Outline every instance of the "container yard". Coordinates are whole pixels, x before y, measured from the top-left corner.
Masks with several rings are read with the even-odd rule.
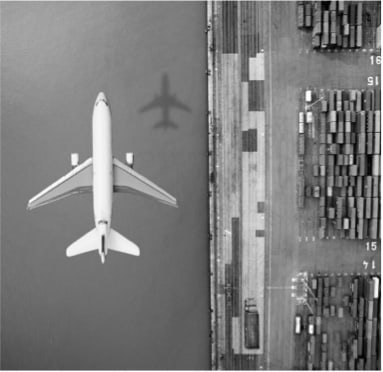
[[[299,285],[305,286],[304,295],[300,298],[300,302],[296,309],[296,319],[299,318],[299,332],[295,331],[295,369],[312,369],[331,370],[337,369],[344,370],[380,370],[380,315],[380,276],[359,275],[311,274],[304,277]]]
[[[361,1],[357,2],[349,1],[317,1],[313,2],[309,1],[297,1],[297,27],[303,32],[307,33],[307,39],[311,38],[312,47],[321,50],[330,48],[335,49],[372,48],[380,48],[380,38],[376,37],[380,32],[380,3]]]
[[[209,123],[211,319],[212,369],[301,369],[380,368],[380,318],[376,308],[379,298],[368,307],[369,295],[366,286],[380,278],[380,74],[380,2],[234,2],[208,2],[207,47],[208,51]],[[350,287],[351,279],[358,279],[358,294]],[[365,304],[364,313],[354,312],[359,303]]]
[[[340,90],[308,89],[302,94],[300,111],[298,117],[298,155],[305,168],[299,175],[299,208],[304,208],[305,198],[316,198],[319,222],[317,235],[321,240],[329,236],[351,239],[380,239],[380,163],[381,109],[380,89],[353,90]],[[306,142],[306,151],[302,144]]]

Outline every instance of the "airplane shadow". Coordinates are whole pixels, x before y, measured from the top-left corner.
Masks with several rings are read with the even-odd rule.
[[[156,108],[160,108],[162,113],[162,117],[160,121],[153,126],[154,129],[161,129],[165,130],[170,129],[178,129],[178,124],[174,122],[170,119],[170,108],[177,108],[187,112],[191,112],[191,109],[185,104],[179,101],[176,94],[170,94],[170,86],[168,74],[164,73],[161,80],[161,91],[160,95],[156,94],[153,100],[139,110],[140,114]]]

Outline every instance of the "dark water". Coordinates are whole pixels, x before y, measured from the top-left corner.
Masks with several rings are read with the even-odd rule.
[[[174,3],[70,3],[7,3],[1,2],[1,154],[2,220],[1,251],[2,369],[209,369],[209,331],[207,211],[207,164],[205,52],[205,3],[178,2]],[[114,200],[113,227],[141,247],[141,258],[110,252],[104,266],[96,252],[70,259],[65,257],[66,247],[93,227],[91,195],[75,196],[29,212],[25,210],[28,199],[70,170],[69,153],[78,151],[82,161],[91,155],[91,116],[95,97],[100,90],[106,91],[112,107],[114,155],[123,160],[125,152],[135,152],[135,169],[178,198],[180,209],[173,209],[135,196],[116,195]],[[188,109],[174,108],[167,112],[165,98],[160,109],[143,110],[161,90],[166,76],[169,90]]]

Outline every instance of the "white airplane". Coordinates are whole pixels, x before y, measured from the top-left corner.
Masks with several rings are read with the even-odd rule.
[[[133,153],[126,153],[127,166],[112,156],[111,112],[109,103],[104,93],[99,92],[94,106],[92,123],[93,145],[92,149],[93,157],[78,165],[78,154],[71,154],[73,168],[71,171],[28,201],[27,209],[32,209],[78,193],[93,192],[93,204],[95,228],[69,246],[66,251],[66,256],[70,257],[92,251],[97,249],[103,264],[109,249],[123,253],[139,256],[141,251],[138,246],[121,235],[111,227],[113,192],[124,192],[143,195],[177,208],[177,202],[175,198],[159,187],[133,170]]]

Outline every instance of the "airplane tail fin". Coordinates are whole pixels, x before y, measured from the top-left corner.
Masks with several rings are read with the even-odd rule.
[[[99,250],[100,243],[99,238],[100,238],[96,228],[94,228],[69,246],[66,251],[67,257],[71,257],[93,251]],[[108,249],[119,252],[136,256],[140,256],[140,250],[138,246],[134,243],[130,241],[115,230],[111,229],[109,237],[106,241],[104,235],[101,240],[102,245],[106,243]],[[105,260],[106,252],[107,251],[103,245],[100,253],[102,262],[106,261]]]
[[[109,239],[109,249],[115,251],[122,253],[138,256],[140,255],[140,250],[138,246],[134,243],[130,241],[122,235],[113,229],[111,229]]]
[[[98,236],[96,228],[94,228],[94,229],[90,231],[77,240],[69,246],[66,250],[66,256],[69,257],[75,256],[95,250],[99,250],[98,249],[99,242],[97,240]]]

